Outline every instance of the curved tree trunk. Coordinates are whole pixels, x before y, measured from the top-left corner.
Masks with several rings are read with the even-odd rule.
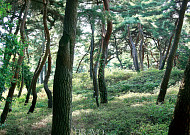
[[[171,72],[173,66],[173,62],[175,54],[176,54],[176,50],[177,50],[180,37],[182,27],[184,18],[184,16],[187,6],[188,0],[183,0],[182,6],[180,11],[178,24],[177,27],[175,34],[174,42],[172,47],[168,58],[166,70],[162,81],[159,94],[157,100],[157,104],[160,103],[164,103],[164,100],[167,89],[168,84]]]
[[[47,73],[44,80],[44,88],[48,98],[48,108],[52,108],[52,92],[49,90],[48,85],[48,81],[50,76],[51,70],[51,54],[49,49],[48,63],[48,68]]]
[[[41,63],[40,63],[39,67],[36,71],[33,77],[31,84],[32,93],[33,97],[32,104],[28,112],[29,113],[33,113],[36,103],[37,99],[36,85],[38,77],[39,77],[40,73],[41,72],[44,65],[46,61],[47,57],[49,53],[50,45],[50,37],[49,30],[47,24],[47,6],[48,2],[45,0],[43,0],[43,4],[44,2],[43,6],[44,10],[43,8],[43,20],[45,35],[47,41],[46,44],[46,50],[43,58]]]
[[[108,103],[107,95],[107,91],[105,82],[104,73],[105,68],[105,64],[107,57],[107,52],[109,40],[112,32],[112,22],[109,18],[108,16],[107,23],[107,30],[106,34],[104,38],[102,50],[101,55],[100,64],[98,78],[99,85],[100,95],[101,103]],[[103,0],[104,8],[104,10],[109,12],[110,11],[109,6],[109,0]]]
[[[11,85],[9,89],[8,95],[6,101],[4,109],[1,115],[1,123],[2,125],[5,121],[6,120],[10,105],[12,101],[12,99],[14,92],[17,82],[18,77],[19,75],[20,67],[22,63],[24,57],[25,51],[25,47],[22,51],[23,54],[22,55],[20,54],[18,59],[17,64],[14,75],[13,80],[11,83]],[[21,25],[20,30],[21,38],[23,45],[26,44],[25,41],[24,28],[27,16],[28,11],[30,4],[30,0],[28,0],[27,5],[26,3],[25,11]]]
[[[170,124],[169,128],[169,132],[168,135],[189,135],[190,133],[190,57],[189,55],[189,60],[185,70],[184,73],[184,77],[181,84],[178,95],[176,106],[175,105],[174,117]]]
[[[52,130],[52,135],[69,135],[71,134],[71,130],[72,108],[72,76],[73,68],[74,50],[76,33],[77,15],[78,0],[67,0],[66,3],[65,15],[64,22],[64,28],[63,35],[59,42],[59,48],[57,53],[56,66],[54,78],[53,93],[53,111]]]

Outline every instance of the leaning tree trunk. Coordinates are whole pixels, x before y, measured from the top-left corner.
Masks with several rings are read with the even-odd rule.
[[[182,27],[184,18],[185,11],[187,7],[188,0],[183,0],[182,6],[180,11],[178,24],[177,27],[175,34],[175,36],[172,48],[171,49],[168,59],[167,64],[166,70],[161,84],[160,91],[160,92],[157,99],[157,104],[160,103],[164,103],[164,99],[166,94],[168,84],[171,72],[173,66],[173,62],[175,54],[176,54],[176,50],[177,50],[180,37]]]
[[[8,95],[6,101],[5,106],[1,115],[1,123],[2,125],[5,121],[6,120],[10,105],[12,101],[12,99],[14,92],[17,82],[17,81],[19,74],[20,68],[24,57],[25,51],[25,46],[24,49],[22,51],[22,55],[19,55],[18,62],[17,60],[17,65],[15,71],[13,79],[14,81],[11,82],[11,85],[9,89]],[[24,28],[27,16],[28,11],[30,4],[30,0],[28,0],[27,5],[26,3],[25,11],[21,25],[20,30],[21,38],[23,45],[26,44],[25,41]]]
[[[184,73],[184,77],[182,81],[181,86],[180,86],[177,100],[176,107],[175,105],[174,117],[170,124],[169,128],[169,132],[168,135],[189,135],[190,133],[190,57],[189,55],[189,60],[185,70]]]
[[[50,45],[50,37],[49,30],[47,24],[47,6],[48,2],[45,0],[43,0],[43,4],[44,2],[43,6],[44,10],[43,8],[43,20],[45,35],[47,41],[46,44],[46,50],[43,58],[41,63],[40,64],[39,68],[37,69],[33,77],[31,84],[32,94],[33,96],[32,105],[31,105],[29,110],[28,113],[33,113],[33,111],[34,111],[37,99],[36,85],[38,77],[39,77],[40,73],[41,72],[44,65],[46,61],[47,57],[49,53]]]
[[[112,22],[108,16],[107,23],[107,30],[106,34],[104,38],[102,52],[101,51],[101,56],[99,70],[98,80],[99,84],[100,95],[101,103],[106,103],[108,102],[107,95],[107,91],[105,81],[104,75],[105,65],[107,54],[108,45],[109,41],[112,31]],[[110,11],[109,6],[109,0],[103,0],[104,8],[105,10],[109,12]]]
[[[63,35],[59,42],[59,48],[57,53],[56,66],[54,78],[53,93],[53,111],[52,130],[52,135],[70,135],[71,133],[71,129],[72,109],[72,76],[73,68],[74,50],[76,33],[77,15],[78,0],[67,0],[66,3],[64,25]]]
[[[52,108],[52,92],[49,90],[48,85],[48,81],[50,76],[51,70],[51,54],[49,49],[48,63],[48,68],[47,73],[44,80],[44,88],[48,98],[48,108]]]

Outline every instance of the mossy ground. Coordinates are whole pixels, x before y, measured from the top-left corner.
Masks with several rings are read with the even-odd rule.
[[[161,105],[156,105],[156,100],[159,89],[159,86],[164,73],[164,71],[152,70],[139,73],[138,74],[130,71],[118,70],[119,71],[106,72],[106,81],[108,86],[109,100],[109,104],[101,104],[99,108],[96,107],[95,101],[92,96],[93,92],[92,87],[92,82],[87,73],[75,74],[73,81],[73,113],[72,128],[73,134],[81,132],[80,133],[92,135],[99,132],[100,134],[104,133],[108,135],[167,135],[168,127],[170,123],[175,105],[177,95],[179,88],[179,82],[182,77],[183,71],[174,70],[172,73],[169,85],[170,85],[165,100],[165,104]],[[15,135],[47,135],[51,134],[52,109],[47,109],[47,98],[42,86],[39,86],[38,99],[34,113],[28,114],[27,113],[31,103],[25,106],[24,107],[25,93],[19,98],[15,97],[12,108],[12,112],[9,113],[6,123],[1,126],[0,134]],[[2,112],[4,105],[3,101],[0,108]],[[49,88],[52,89],[52,84]],[[30,99],[31,102],[32,97]]]

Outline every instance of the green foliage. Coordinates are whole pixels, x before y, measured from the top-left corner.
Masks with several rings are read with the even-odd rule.
[[[109,70],[106,70],[105,78],[107,86],[108,85],[109,86],[114,84],[123,80],[127,80],[132,77],[135,73],[131,72],[132,71],[122,70],[112,69],[111,73]]]
[[[179,47],[177,53],[178,57],[177,62],[177,67],[180,69],[184,70],[186,66],[187,62],[189,58],[190,52],[190,48],[189,50],[188,46],[183,45],[179,45]]]
[[[125,93],[129,91],[134,92],[148,92],[153,93],[153,90],[157,88],[160,84],[162,80],[163,74],[164,76],[164,71],[155,70],[155,69],[153,70],[145,71],[137,74],[137,75],[133,77],[128,80],[117,83],[116,84],[109,87],[108,86],[108,91],[112,94],[114,95],[118,93],[119,92],[123,92]],[[169,86],[175,85],[177,82],[181,80],[183,75],[183,71],[177,70],[177,69],[172,71],[169,83]]]

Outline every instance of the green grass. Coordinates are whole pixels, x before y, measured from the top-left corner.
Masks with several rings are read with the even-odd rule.
[[[161,105],[156,105],[156,100],[159,89],[159,87],[164,71],[152,70],[139,73],[130,72],[122,70],[112,72],[108,71],[106,73],[106,81],[108,86],[109,100],[109,104],[101,104],[99,108],[96,107],[95,100],[92,96],[93,92],[92,87],[92,81],[87,73],[74,74],[73,83],[73,104],[72,111],[73,109],[72,130],[74,135],[77,132],[85,132],[90,135],[94,133],[102,133],[104,132],[108,135],[166,135],[172,116],[176,100],[179,87],[178,81],[182,78],[183,71],[174,70],[171,75],[170,87],[168,90],[165,100],[165,104]],[[25,95],[19,98],[15,98],[13,105],[13,110],[8,116],[6,123],[1,126],[0,134],[15,135],[21,135],[25,134],[30,135],[47,135],[51,134],[52,109],[47,109],[47,98],[42,86],[39,85],[38,99],[35,111],[31,114],[27,114],[29,108],[31,104],[24,106]],[[0,109],[2,110],[4,106],[2,102]]]

